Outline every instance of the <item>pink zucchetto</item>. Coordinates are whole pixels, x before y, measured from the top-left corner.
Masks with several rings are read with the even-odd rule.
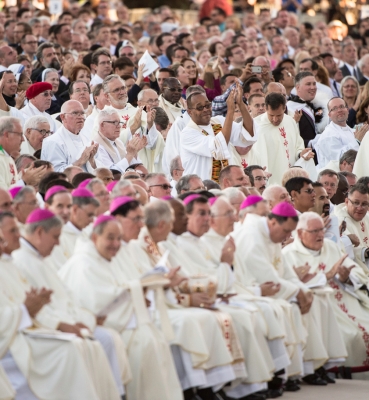
[[[54,185],[56,186],[53,186],[49,189],[47,191],[45,195],[45,201],[47,201],[50,197],[59,192],[67,192],[67,190],[64,186],[58,185]]]
[[[110,213],[112,213],[117,210],[117,209],[123,205],[133,201],[138,201],[133,198],[128,196],[123,196],[113,199],[110,205]]]
[[[93,178],[90,178],[86,179],[79,184],[77,188],[84,188],[89,184],[92,179]]]
[[[26,223],[29,224],[35,223],[50,219],[54,217],[56,215],[47,209],[36,209],[30,213],[26,220]]]
[[[217,201],[218,197],[212,197],[208,199],[208,201],[211,207],[212,206],[213,206],[216,201]]]
[[[117,181],[113,181],[109,183],[106,187],[106,189],[110,192],[114,189],[115,185],[119,182]]]
[[[290,203],[286,202],[281,202],[274,207],[271,212],[272,214],[287,218],[291,218],[299,216],[298,215],[295,209]]]
[[[256,204],[259,202],[265,200],[260,196],[255,195],[251,195],[244,199],[245,200],[241,203],[240,210],[241,210],[245,208]]]
[[[94,197],[93,193],[87,189],[85,188],[81,188],[77,187],[79,188],[74,189],[71,194],[72,194],[72,197]]]
[[[10,189],[9,188],[9,193],[13,200],[17,195],[24,187],[25,186],[17,186],[15,187],[14,187]]]
[[[105,215],[103,214],[99,216],[98,216],[94,222],[93,224],[93,228],[95,228],[101,224],[110,221],[114,221],[116,220],[114,216],[109,215]]]
[[[183,200],[183,202],[186,206],[187,205],[191,202],[203,196],[199,195],[200,194],[192,194],[188,196]]]

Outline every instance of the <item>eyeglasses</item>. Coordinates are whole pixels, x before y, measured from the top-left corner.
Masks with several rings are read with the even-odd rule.
[[[274,26],[269,26],[265,29],[269,30],[276,29],[276,27]]]
[[[73,116],[74,117],[82,117],[86,118],[86,116],[85,112],[81,112],[76,111],[69,113],[63,113],[65,114],[69,114]]]
[[[137,223],[142,222],[144,221],[144,217],[142,216],[130,217],[126,216],[125,218],[127,218],[131,220],[132,222]]]
[[[109,93],[118,94],[120,92],[125,92],[127,91],[127,87],[126,86],[123,86],[119,87],[109,92]]]
[[[119,121],[103,121],[103,123],[108,123],[112,124],[117,127],[120,126],[124,125],[123,124],[123,122]]]
[[[159,103],[159,99],[150,99],[145,102],[150,105],[152,104],[156,104]]]
[[[325,233],[327,229],[325,228],[322,228],[313,230],[302,229],[305,231],[309,233],[314,234],[314,235],[323,232],[321,233]]]
[[[84,212],[88,218],[88,219],[92,220],[95,217],[95,213],[94,212],[90,212],[90,213],[86,211],[83,207],[79,207],[80,209],[84,211]]]
[[[149,186],[150,188],[153,187],[160,187],[165,190],[172,189],[172,186],[168,184],[156,184],[158,185],[153,185]]]
[[[112,61],[110,60],[108,61],[103,61],[98,63],[98,65],[111,65],[112,63]]]
[[[121,53],[121,56],[131,57],[134,56],[134,53]]]
[[[194,108],[189,108],[192,109],[196,109],[198,111],[203,111],[205,109],[210,109],[212,105],[212,103],[211,102],[207,103],[208,104],[202,106],[198,106]]]
[[[357,208],[361,206],[363,208],[367,208],[369,207],[369,203],[367,202],[359,203],[361,202],[356,201],[352,201],[352,200],[348,198],[348,199],[355,208]]]
[[[23,132],[8,131],[9,133],[13,133],[20,136],[23,136]]]
[[[314,189],[305,189],[307,190],[302,190],[305,192],[309,194],[309,195],[315,193]]]
[[[46,137],[54,133],[52,131],[48,131],[44,129],[31,128],[32,130],[36,130],[37,131],[44,137]]]
[[[103,191],[97,194],[95,194],[95,197],[101,197],[110,196],[110,193],[107,191]]]
[[[174,88],[164,87],[164,89],[168,89],[169,91],[174,92],[182,93],[182,88]]]
[[[36,41],[31,41],[29,42],[25,42],[25,44],[30,45],[35,45],[36,44],[37,46],[38,42]]]
[[[38,200],[33,200],[35,201],[26,202],[22,202],[20,203],[35,207],[38,206],[39,206],[39,204]]]
[[[347,109],[349,108],[345,105],[340,105],[342,106],[336,106],[331,109],[330,112],[334,112]]]

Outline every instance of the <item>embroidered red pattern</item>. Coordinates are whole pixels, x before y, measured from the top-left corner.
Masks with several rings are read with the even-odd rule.
[[[12,176],[11,184],[15,184],[16,183],[15,176],[15,172],[14,165],[9,163],[9,167],[10,173],[11,173],[13,177]]]
[[[364,222],[360,222],[361,230],[363,232],[365,232],[365,226]]]
[[[318,268],[320,271],[324,271],[326,267],[327,266],[323,263],[320,263],[318,267]]]
[[[245,159],[242,159],[241,162],[241,164],[243,168],[247,168],[248,165]]]

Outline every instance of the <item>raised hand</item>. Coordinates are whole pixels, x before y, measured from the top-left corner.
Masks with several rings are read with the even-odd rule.
[[[132,136],[141,126],[141,119],[143,107],[139,107],[138,106],[137,111],[133,119],[133,122],[130,128]]]
[[[24,105],[24,101],[26,96],[25,95],[25,91],[22,91],[17,93],[17,97],[15,98],[16,106],[17,109],[21,109]]]
[[[314,158],[315,154],[312,150],[311,148],[305,148],[305,149],[301,151],[300,155],[303,159],[307,161],[307,160],[312,159]]]
[[[341,257],[340,258],[334,265],[330,271],[329,271],[325,274],[327,279],[327,280],[331,279],[335,276],[339,269],[342,265],[344,261],[348,256],[348,254],[346,254]]]
[[[32,162],[30,166],[26,169],[24,171],[22,175],[22,179],[25,183],[26,185],[35,187],[38,186],[38,185],[40,181],[43,177],[47,170],[47,169],[46,165],[35,168],[33,162]]]
[[[297,124],[298,123],[299,123],[300,120],[302,116],[302,110],[298,111],[297,109],[294,114],[293,118]]]
[[[368,131],[369,127],[369,124],[365,123],[358,129],[357,127],[354,134],[356,139],[361,142],[365,136]]]
[[[356,265],[349,266],[351,267],[346,267],[342,265],[339,266],[337,271],[339,276],[339,280],[343,283],[347,283],[346,282],[349,278],[350,273],[351,271],[355,266]]]
[[[296,274],[302,282],[306,283],[316,276],[316,273],[311,274],[310,272],[311,266],[307,263],[306,262],[304,266],[296,267],[298,268],[294,267],[293,268]]]
[[[178,274],[180,267],[175,267],[177,268],[172,268],[166,276],[170,281],[170,283],[169,285],[171,288],[176,287],[182,283],[183,281],[187,280],[187,278]]]
[[[147,109],[147,121],[148,129],[150,130],[154,123],[156,115],[156,110],[154,109],[150,109],[152,108],[148,106]]]

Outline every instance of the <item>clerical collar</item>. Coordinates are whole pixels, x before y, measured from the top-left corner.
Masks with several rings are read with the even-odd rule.
[[[12,258],[11,254],[9,254],[3,253],[1,256],[1,258],[2,260],[7,261],[12,260]]]
[[[42,259],[43,257],[39,252],[28,240],[23,237],[20,238],[21,244],[22,244],[33,252],[36,253],[37,256]]]
[[[340,130],[346,131],[350,131],[351,133],[351,130],[350,128],[346,123],[345,127],[339,126],[341,125],[336,124],[332,121],[333,126],[337,129]]]

